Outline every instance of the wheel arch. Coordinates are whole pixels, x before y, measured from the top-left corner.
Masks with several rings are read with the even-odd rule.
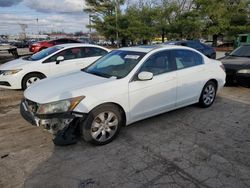
[[[216,91],[218,88],[218,81],[214,78],[211,79],[206,82],[207,83],[210,81],[214,82],[216,86]]]
[[[100,104],[91,109],[91,111],[95,109],[104,105],[113,105],[119,108],[120,111],[123,118],[123,122],[122,125],[125,126],[127,121],[127,117],[126,113],[124,109],[120,104],[113,102],[106,102],[101,104]]]
[[[23,86],[23,82],[25,78],[26,77],[31,74],[37,74],[41,75],[45,78],[47,78],[47,77],[44,73],[37,71],[32,71],[34,72],[29,72],[24,75],[21,80],[21,87],[24,87]],[[22,88],[22,89],[23,89],[24,88]]]

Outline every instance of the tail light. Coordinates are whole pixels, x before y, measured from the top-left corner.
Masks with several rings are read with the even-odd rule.
[[[223,64],[220,65],[220,66],[223,70],[225,73],[225,68]]]

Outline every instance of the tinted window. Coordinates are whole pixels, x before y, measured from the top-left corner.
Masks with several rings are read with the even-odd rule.
[[[201,55],[195,52],[188,50],[173,50],[173,58],[176,64],[177,68],[177,69],[181,69],[191,67],[197,65],[203,64],[203,59]]]
[[[187,43],[186,42],[182,42],[178,44],[177,42],[177,45],[187,46]]]
[[[164,52],[159,52],[155,54],[154,54],[147,60],[146,61],[141,68],[140,72],[144,71],[151,72],[154,74],[152,75],[157,75],[175,70],[175,65],[174,67],[172,62],[171,64],[170,56],[170,52],[168,51],[162,51]]]
[[[45,61],[45,63],[50,62],[55,62],[57,58],[57,57],[62,56],[64,57],[64,60],[68,60],[73,59],[80,58],[82,57],[81,48],[72,48],[64,50],[60,52],[59,52]]]
[[[79,41],[71,39],[67,39],[69,40],[66,42],[71,43],[79,43]]]
[[[94,57],[98,56],[102,56],[108,53],[108,52],[104,50],[99,48],[89,47],[75,47],[77,48],[72,48],[64,50],[51,57],[45,61],[45,63],[50,62],[55,62],[58,56],[63,56],[65,60],[76,59],[81,58]]]
[[[107,54],[108,53],[107,51],[100,48],[92,47],[86,47],[82,50],[84,50],[83,55],[84,53],[84,57],[89,57],[102,56]]]
[[[189,42],[188,41],[187,46],[195,49],[203,49],[204,47],[200,44],[197,42]]]
[[[231,51],[230,56],[246,57],[250,57],[250,45],[245,45],[247,46],[241,46],[236,49],[232,52]]]
[[[55,40],[54,43],[56,45],[67,43],[68,40],[66,39],[57,39],[59,40]]]

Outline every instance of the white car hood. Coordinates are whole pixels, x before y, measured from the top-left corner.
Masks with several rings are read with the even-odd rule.
[[[97,76],[80,71],[81,72],[77,72],[61,76],[49,78],[40,81],[36,83],[27,89],[26,89],[24,93],[24,97],[32,101],[42,104],[51,102],[70,98],[84,95],[83,91],[84,91],[89,87],[107,82],[108,82],[114,79],[110,78],[110,79]]]
[[[13,60],[1,65],[0,68],[0,70],[10,70],[22,68],[23,66],[31,63],[34,63],[34,61],[29,61],[22,59],[24,58],[21,58]]]

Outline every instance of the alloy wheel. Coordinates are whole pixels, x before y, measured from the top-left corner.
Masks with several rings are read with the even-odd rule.
[[[207,85],[203,93],[203,100],[206,105],[210,105],[214,100],[215,99],[215,95],[216,91],[214,86],[212,84],[208,84],[210,85]]]
[[[116,132],[118,128],[118,122],[119,124],[118,118],[113,112],[107,111],[105,112],[103,112],[97,115],[92,123],[91,128],[91,135],[93,139],[99,142],[104,142],[108,140],[113,137],[113,136]]]
[[[39,80],[41,79],[37,77],[32,77],[28,79],[26,83],[26,84],[27,89],[29,86],[33,84]]]

